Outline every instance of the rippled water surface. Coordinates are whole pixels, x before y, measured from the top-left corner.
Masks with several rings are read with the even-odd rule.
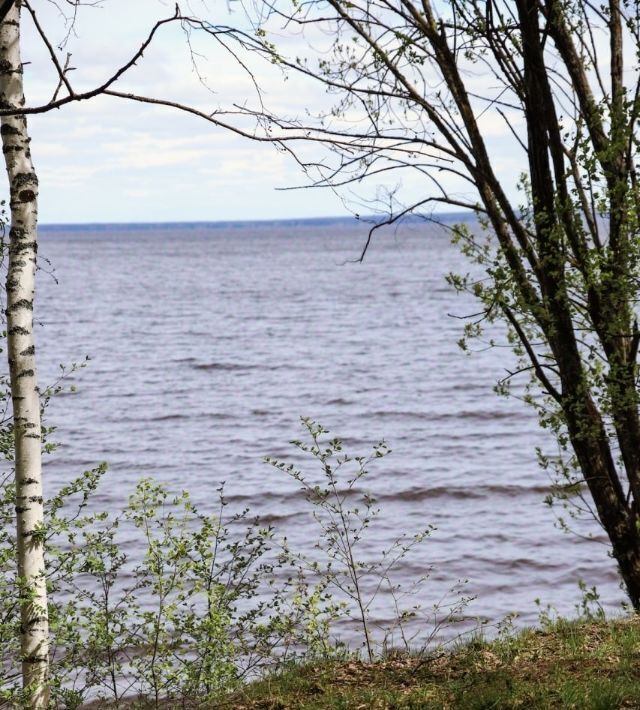
[[[464,259],[437,228],[415,226],[375,239],[364,264],[344,263],[360,255],[364,232],[339,224],[320,226],[267,225],[248,227],[42,232],[41,255],[51,262],[58,284],[42,272],[36,313],[44,326],[38,332],[42,385],[54,381],[58,365],[91,356],[90,366],[75,377],[78,393],[57,398],[48,415],[63,446],[47,461],[46,484],[49,491],[102,459],[109,463],[108,483],[99,495],[101,504],[114,510],[121,508],[139,477],[152,475],[177,488],[187,487],[205,506],[223,479],[232,503],[249,506],[288,534],[292,545],[308,546],[316,531],[293,481],[261,463],[263,455],[289,456],[288,441],[300,435],[299,416],[312,416],[345,440],[349,451],[365,454],[376,440],[385,439],[394,452],[370,472],[369,487],[382,504],[384,525],[368,542],[370,553],[399,535],[433,523],[438,529],[421,555],[399,571],[406,580],[433,564],[432,577],[424,592],[428,603],[459,578],[467,578],[469,592],[478,596],[468,613],[497,620],[509,612],[520,612],[523,624],[536,622],[535,597],[569,614],[578,599],[577,579],[596,584],[607,606],[614,607],[623,598],[606,546],[560,533],[543,501],[549,482],[534,460],[536,445],[553,454],[553,444],[537,428],[534,414],[518,401],[495,397],[491,389],[513,360],[508,349],[486,349],[469,358],[457,346],[463,323],[454,317],[478,310],[472,301],[456,295],[443,279],[448,270],[467,270]]]

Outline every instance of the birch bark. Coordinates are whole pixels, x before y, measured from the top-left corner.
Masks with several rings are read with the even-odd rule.
[[[21,643],[23,684],[28,690],[28,706],[32,708],[46,708],[48,704],[48,625],[46,583],[44,558],[40,399],[37,385],[35,351],[33,335],[33,319],[37,242],[36,238],[38,181],[31,158],[25,115],[2,116],[0,130],[9,184],[11,222],[6,292],[7,341],[14,423],[18,574],[21,580]],[[24,107],[23,70],[20,55],[20,0],[16,0],[0,26],[0,107],[5,108]]]

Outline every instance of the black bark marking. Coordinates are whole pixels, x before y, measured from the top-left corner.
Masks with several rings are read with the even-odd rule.
[[[23,202],[30,202],[36,199],[35,191],[29,189],[20,191],[18,195],[19,199]]]
[[[24,186],[29,185],[38,185],[38,180],[37,175],[33,172],[26,173],[17,173],[13,181],[15,190]]]
[[[17,378],[27,377],[31,377],[35,375],[35,373],[33,369],[26,369],[22,371],[17,375]]]
[[[7,15],[15,3],[15,0],[4,0],[0,6],[0,22],[4,21]],[[10,24],[14,21],[7,21],[7,24]]]
[[[26,531],[22,533],[22,537],[25,538],[37,536],[40,534],[38,530],[29,530],[31,531]]]
[[[41,616],[37,615],[34,615],[29,618],[28,622],[27,622],[29,626],[34,626],[37,624],[46,620],[46,617]]]
[[[30,331],[27,329],[21,326],[13,326],[13,327],[9,329],[8,334],[11,335],[29,335]]]
[[[37,253],[37,248],[38,246],[36,241],[18,241],[11,244],[9,248],[10,253],[14,255],[19,254],[23,252],[32,250]],[[20,193],[21,195],[25,192],[29,192],[33,195],[33,199],[35,199],[35,194],[31,191],[24,191]]]
[[[13,304],[7,308],[6,313],[9,314],[9,313],[23,309],[29,310],[33,310],[33,300],[21,299]]]
[[[34,355],[35,353],[35,346],[31,345],[24,350],[20,352],[20,355],[25,356]]]
[[[13,125],[8,123],[4,123],[0,128],[0,135],[15,135],[20,133],[20,129],[19,129]]]

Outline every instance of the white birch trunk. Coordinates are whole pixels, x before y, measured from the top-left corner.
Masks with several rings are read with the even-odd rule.
[[[9,182],[11,224],[8,269],[6,285],[8,354],[14,421],[18,573],[24,586],[21,601],[21,641],[23,684],[28,688],[29,708],[46,708],[48,704],[48,621],[43,537],[43,496],[42,487],[40,402],[37,384],[33,326],[33,313],[37,244],[36,240],[38,180],[31,159],[25,115],[1,117],[0,132]],[[0,25],[0,105],[4,108],[18,108],[24,105],[23,74],[20,53],[20,0],[18,0]]]

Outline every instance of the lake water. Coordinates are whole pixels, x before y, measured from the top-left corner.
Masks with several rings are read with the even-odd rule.
[[[151,475],[177,489],[185,487],[206,507],[223,479],[232,505],[247,506],[288,535],[292,547],[309,549],[317,532],[294,482],[261,462],[263,455],[291,458],[290,440],[301,435],[299,416],[310,416],[344,439],[350,452],[365,454],[376,440],[385,439],[394,452],[372,469],[367,485],[382,506],[382,525],[365,544],[369,554],[405,533],[434,523],[438,529],[416,557],[398,570],[406,582],[433,565],[422,601],[432,603],[460,578],[468,579],[467,592],[478,596],[466,613],[495,620],[510,612],[519,612],[521,625],[537,622],[536,597],[570,614],[579,598],[577,579],[597,585],[607,609],[617,609],[623,596],[606,546],[560,532],[543,500],[550,482],[535,462],[536,445],[553,454],[553,444],[537,427],[535,414],[518,401],[496,397],[491,389],[514,359],[507,348],[485,349],[469,357],[456,346],[464,322],[455,317],[479,310],[470,299],[456,295],[443,278],[449,270],[466,271],[468,266],[444,233],[433,226],[413,225],[375,239],[363,264],[346,263],[360,255],[363,229],[339,224],[273,224],[217,227],[42,231],[40,254],[49,260],[58,282],[41,272],[37,309],[41,385],[53,382],[59,365],[92,356],[89,367],[74,377],[78,393],[55,398],[48,415],[62,445],[46,464],[47,491],[103,460],[109,463],[108,481],[99,495],[99,504],[114,511],[122,507],[139,477]]]

